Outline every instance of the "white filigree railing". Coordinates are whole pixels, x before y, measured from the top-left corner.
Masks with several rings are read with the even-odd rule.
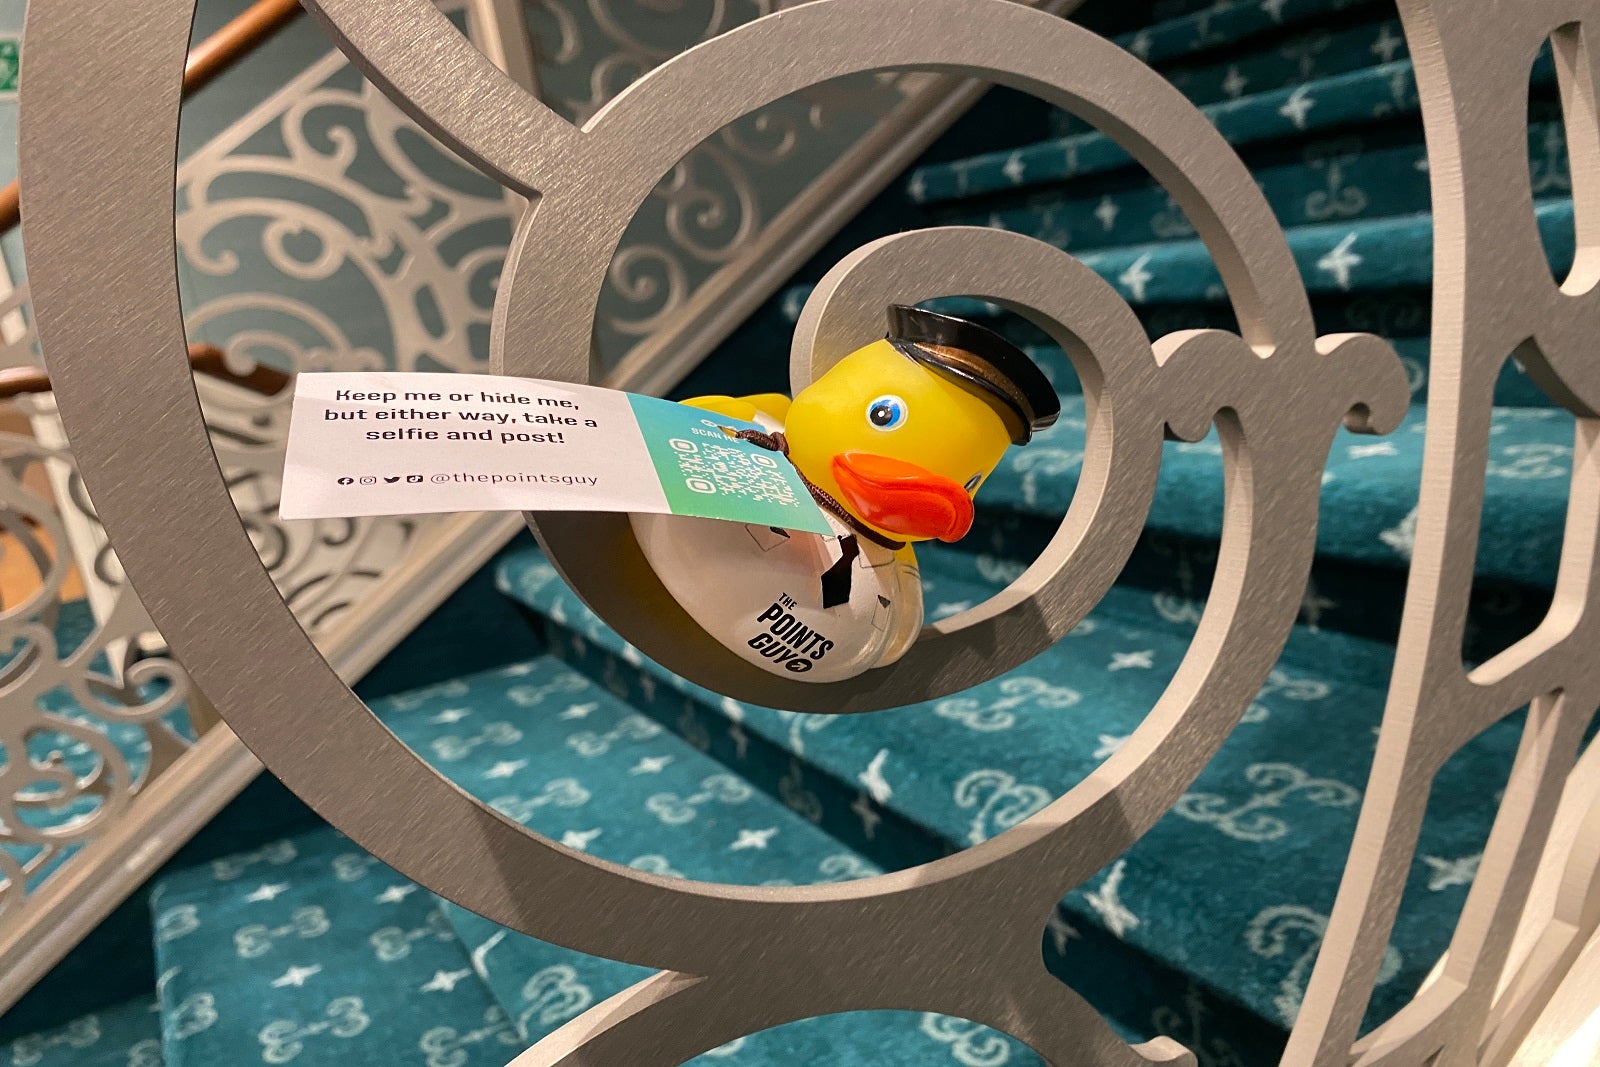
[[[291,393],[287,371],[395,366],[464,370],[479,366],[493,283],[522,201],[485,182],[472,185],[393,105],[359,80],[336,50],[324,57],[185,161],[179,176],[176,224],[188,279],[186,331],[219,340],[238,369],[269,367],[270,388],[247,388],[224,375],[196,374],[193,380],[212,446],[243,528],[279,591],[319,646],[353,679],[366,670],[515,529],[504,517],[389,517],[285,523],[276,514]],[[0,632],[11,650],[0,675],[0,875],[0,1004],[8,1004],[257,772],[260,766],[226,729],[197,738],[216,715],[172,656],[132,591],[80,478],[51,393],[11,400],[34,432],[1,440],[0,525],[36,569],[37,585],[21,602],[0,606]],[[44,370],[26,287],[16,288],[0,309],[3,367]],[[481,1],[453,0],[444,7],[471,36],[488,16]],[[418,556],[443,549],[454,559],[431,574]],[[440,309],[455,329],[433,330],[418,308]],[[332,290],[317,284],[354,275],[366,284]]]

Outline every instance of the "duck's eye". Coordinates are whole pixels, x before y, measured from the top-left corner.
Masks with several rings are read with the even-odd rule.
[[[867,419],[872,426],[881,430],[894,430],[904,423],[907,413],[907,405],[903,399],[895,395],[883,395],[871,401],[866,410]]]
[[[964,485],[964,489],[969,495],[975,492],[982,480],[982,472],[973,474]]]

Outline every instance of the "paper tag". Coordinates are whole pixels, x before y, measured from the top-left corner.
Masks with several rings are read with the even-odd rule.
[[[280,515],[284,520],[378,515],[509,510],[646,512],[696,516],[820,533],[831,529],[787,457],[733,437],[726,431],[760,427],[678,403],[599,387],[499,376],[428,373],[373,372],[369,373],[303,373],[297,376],[280,501]]]

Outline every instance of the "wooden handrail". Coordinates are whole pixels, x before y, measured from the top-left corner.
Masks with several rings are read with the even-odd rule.
[[[191,344],[188,349],[189,360],[195,371],[238,385],[265,396],[274,395],[286,387],[291,380],[290,375],[271,367],[257,365],[244,374],[236,373],[226,366],[225,355],[221,349],[209,344]],[[20,395],[42,393],[51,391],[51,383],[43,370],[25,367],[0,370],[0,401]]]
[[[188,54],[183,81],[183,95],[187,97],[206,85],[217,76],[264,43],[303,11],[300,0],[259,0],[196,47]]]
[[[299,0],[259,0],[190,52],[186,63],[182,89],[185,98],[197,91],[233,64],[257,48],[302,12]],[[11,232],[20,222],[19,184],[14,181],[0,189],[0,235]]]

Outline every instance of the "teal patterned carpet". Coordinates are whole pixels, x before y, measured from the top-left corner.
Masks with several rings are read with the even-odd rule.
[[[1268,1062],[1299,1005],[1352,834],[1381,711],[1392,649],[1384,644],[1301,626],[1241,726],[1179,805],[1125,856],[1069,897],[1042,939],[1051,966],[1129,1033],[1166,1032],[1174,1012],[1184,1012],[1208,1039],[1224,1042],[1251,1063]],[[1201,603],[1119,586],[1071,636],[1008,676],[955,697],[864,717],[811,716],[743,706],[684,682],[638,655],[580,603],[533,551],[501,565],[503,587],[561,628],[553,643],[562,655],[655,719],[707,749],[821,828],[887,867],[902,867],[984,841],[1045,806],[1115,751],[1165,687],[1189,645]],[[1405,1002],[1440,955],[1472,877],[1493,810],[1481,802],[1483,782],[1503,783],[1518,740],[1518,724],[1507,721],[1485,734],[1442,772],[1371,1018],[1381,1019]],[[995,591],[1000,583],[981,581],[986,557],[924,556],[925,587],[935,611],[948,614]]]
[[[168,1067],[254,1061],[383,1065],[406,1062],[438,1067],[502,1064],[527,1044],[649,973],[639,968],[582,955],[508,932],[420,890],[328,828],[188,870],[165,879],[151,903],[159,963],[162,1042]],[[604,858],[658,874],[754,884],[845,880],[877,873],[872,863],[576,670],[554,658],[544,657],[394,698],[375,708],[398,734],[481,799],[533,829]],[[957,1020],[906,1013],[863,1013],[802,1023],[733,1043],[703,1057],[705,1064],[837,1063],[920,1064],[943,1046],[981,1051],[1003,1063],[1038,1062],[1009,1040]]]
[[[1066,897],[1039,936],[1044,960],[1133,1041],[1167,1033],[1196,1051],[1201,1067],[1263,1067],[1276,1062],[1307,985],[1358,814],[1387,686],[1414,531],[1428,398],[1432,226],[1418,106],[1407,49],[1391,5],[1364,0],[1169,0],[1118,40],[1172,79],[1240,149],[1284,225],[1323,331],[1376,330],[1396,342],[1413,380],[1414,409],[1388,438],[1337,436],[1324,478],[1316,563],[1286,652],[1232,737],[1175,809],[1125,855]],[[531,542],[521,543],[459,598],[464,614],[380,667],[374,712],[446,776],[530,829],[607,859],[659,874],[751,884],[834,882],[924,862],[998,835],[1083,779],[1130,735],[1175,671],[1204,608],[1222,522],[1222,457],[1215,439],[1168,445],[1148,529],[1116,587],[1073,635],[1011,674],[961,695],[869,716],[834,719],[745,706],[701,689],[646,660],[578,601]],[[0,1067],[206,1067],[216,1064],[495,1066],[647,972],[542,944],[436,899],[323,826],[166,871],[150,894],[151,992],[0,1043]],[[967,124],[944,142],[1000,147],[974,155],[938,147],[839,241],[844,249],[904,226],[959,222],[1023,230],[1072,251],[1118,287],[1154,335],[1196,326],[1235,326],[1209,257],[1173,204],[1115,145],[1075,120],[1041,109],[1011,112],[1006,128],[1039,131],[1010,141]],[[1477,585],[1463,656],[1479,662],[1536,626],[1549,602],[1566,507],[1574,423],[1508,358],[1497,389]],[[1052,534],[1076,487],[1083,452],[1084,400],[1069,363],[1027,324],[985,304],[947,301],[1027,345],[1063,394],[1060,424],[1009,456],[980,494],[978,523],[963,543],[921,550],[929,614],[943,618],[978,603],[1019,575]],[[1440,774],[1367,1023],[1374,1026],[1404,1004],[1442,953],[1472,880],[1522,727],[1515,715],[1471,742]],[[1040,1062],[1013,1040],[961,1020],[914,1013],[863,1013],[793,1024],[709,1052],[698,1064],[1012,1067]],[[694,392],[782,388],[789,327],[834,254],[822,255],[694,375]],[[1546,56],[1530,70],[1530,170],[1553,271],[1564,270],[1573,248],[1570,184],[1552,70]]]

